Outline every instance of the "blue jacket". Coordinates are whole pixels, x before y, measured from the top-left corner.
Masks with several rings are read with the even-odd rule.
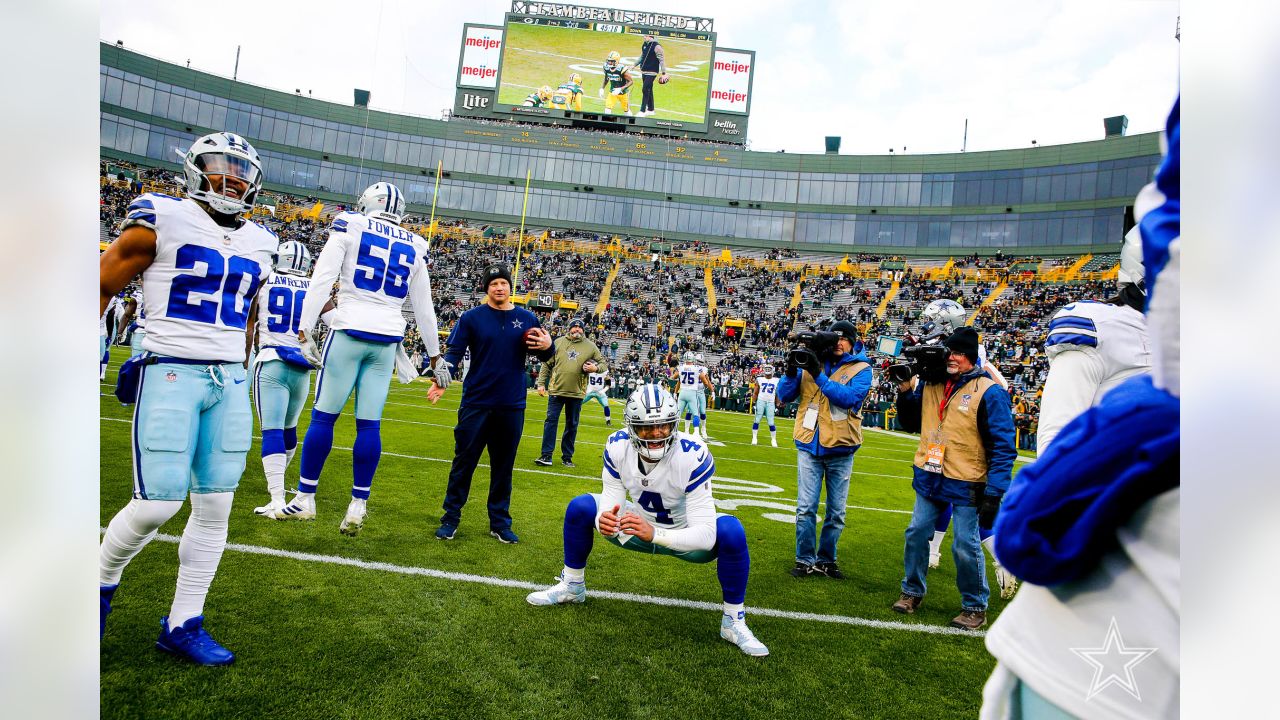
[[[461,407],[523,409],[526,403],[527,388],[525,364],[527,350],[523,340],[523,333],[533,327],[542,327],[535,314],[524,308],[516,307],[510,310],[498,310],[483,304],[463,313],[448,338],[445,359],[453,369],[459,368],[465,352],[471,350],[471,364],[463,388]],[[531,353],[545,362],[553,355],[553,348]]]
[[[1009,394],[998,384],[984,392],[978,408],[977,424],[987,456],[988,472],[985,495],[1002,496],[1010,486],[1014,461],[1016,457],[1014,425]],[[917,493],[933,500],[963,506],[976,506],[980,502],[976,492],[983,484],[945,478],[941,473],[929,472],[914,466],[913,487]],[[920,382],[912,392],[899,393],[897,400],[898,422],[908,432],[919,433],[921,428],[922,396],[924,383]],[[985,370],[976,368],[959,378],[959,383],[953,392],[959,392],[964,385],[985,374]]]
[[[847,353],[834,363],[827,361],[824,365],[824,371],[816,378],[815,383],[831,405],[844,410],[858,411],[872,387],[872,371],[869,367],[858,373],[845,384],[830,380],[829,375],[840,366],[855,362],[870,363],[860,344],[853,353]],[[816,427],[813,438],[809,443],[794,441],[797,448],[816,456],[837,456],[855,453],[860,446],[847,446],[828,448],[821,445]],[[784,375],[778,386],[778,395],[783,403],[791,402],[798,397],[801,385],[800,374],[805,371],[797,371],[794,376]],[[802,421],[802,416],[797,418],[797,422]]]

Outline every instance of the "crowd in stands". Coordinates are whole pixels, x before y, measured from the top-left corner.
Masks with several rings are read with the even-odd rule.
[[[1016,418],[1026,448],[1033,446],[1039,395],[1049,368],[1042,346],[1048,320],[1063,305],[1082,298],[1105,298],[1115,294],[1115,282],[1092,281],[1051,285],[1034,280],[1011,283],[991,304],[983,304],[1003,280],[985,280],[954,273],[940,278],[907,267],[884,272],[806,275],[807,266],[760,262],[713,266],[711,281],[717,304],[711,311],[703,266],[685,261],[683,253],[715,258],[721,250],[704,241],[672,243],[670,253],[651,253],[651,238],[623,238],[620,247],[609,237],[585,231],[549,230],[551,240],[578,242],[580,251],[542,249],[537,242],[528,243],[520,262],[516,293],[574,301],[578,310],[537,311],[554,336],[563,330],[575,314],[588,320],[589,333],[611,365],[612,395],[620,399],[640,383],[672,379],[671,359],[687,351],[703,352],[713,382],[716,408],[748,411],[751,381],[766,361],[780,369],[792,334],[832,319],[848,319],[861,327],[875,365],[882,369],[894,361],[873,351],[881,334],[913,340],[920,338],[919,313],[928,302],[943,297],[957,300],[972,314],[990,359],[1010,382]],[[488,238],[460,219],[439,218],[440,233],[433,240],[429,261],[439,329],[446,335],[464,311],[483,301],[478,283],[485,266],[497,262],[516,265],[514,240],[501,231]],[[129,202],[146,187],[177,195],[182,191],[175,172],[136,167],[117,161],[108,161],[130,174],[108,175],[108,162],[103,160],[100,212],[104,241],[115,237]],[[263,213],[254,217],[286,240],[300,240],[317,255],[326,239],[328,215],[341,208],[325,207],[323,216],[312,219],[299,212]],[[867,403],[868,425],[893,426],[886,414],[895,396],[894,386],[881,371]],[[955,258],[954,267],[1005,268],[1042,259],[996,256]],[[316,199],[279,194],[271,199],[280,208],[310,209]],[[848,258],[863,267],[904,260],[861,252]],[[771,262],[799,257],[794,250],[777,248],[755,258]],[[420,358],[423,346],[411,319],[406,348]],[[615,264],[618,272],[599,314],[596,309]],[[725,319],[743,320],[742,331],[726,332]],[[1062,268],[1079,258],[1052,259],[1045,267]],[[406,224],[426,226],[426,218],[406,217]],[[528,368],[531,386],[539,368],[533,360]],[[884,303],[896,279],[898,293]],[[792,306],[799,285],[801,302]],[[466,229],[466,233],[445,233],[450,229]]]

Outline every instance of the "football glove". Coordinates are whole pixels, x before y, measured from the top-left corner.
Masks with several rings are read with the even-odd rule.
[[[605,92],[603,88],[598,89],[598,97],[602,98],[603,99],[605,95]]]
[[[434,369],[433,375],[435,384],[442,390],[447,390],[452,381],[450,365],[441,358]]]
[[[322,360],[320,352],[311,333],[305,330],[300,332],[304,333],[305,339],[301,341],[300,346],[301,351],[305,359],[314,367],[320,368],[322,364]]]
[[[992,528],[996,519],[1002,500],[1002,496],[984,494],[978,506],[978,523],[980,528],[988,530]]]

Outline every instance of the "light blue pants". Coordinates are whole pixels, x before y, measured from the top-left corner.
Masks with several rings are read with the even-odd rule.
[[[245,370],[240,363],[205,365],[162,363],[143,367],[132,426],[134,497],[142,499],[183,501],[189,493],[234,492],[245,468],[252,433],[252,419]]]
[[[253,378],[253,394],[254,406],[262,429],[280,429],[296,427],[302,410],[310,391],[310,372],[278,360],[256,363]]]
[[[339,329],[330,332],[324,346],[321,369],[318,375],[314,408],[324,413],[339,414],[354,390],[355,394],[355,418],[362,420],[380,420],[388,397],[396,353],[396,343],[383,343],[355,339]]]
[[[677,413],[677,418],[683,418],[687,414],[692,415],[693,423],[693,427],[700,427],[697,397],[699,393],[695,390],[681,390],[677,397],[678,404]]]
[[[775,427],[775,404],[773,400],[758,399],[755,406],[754,425],[757,428],[762,417],[767,417],[768,424],[771,429]]]
[[[696,392],[697,408],[698,416],[705,417],[707,408],[706,390],[700,389]]]
[[[608,400],[606,396],[603,392],[592,392],[586,394],[583,399],[583,405],[589,401],[593,400],[599,403],[604,408],[608,408]]]
[[[130,341],[131,349],[131,357],[135,357],[141,354],[143,351],[142,343],[146,335],[145,330],[140,329],[136,329],[133,334]]]

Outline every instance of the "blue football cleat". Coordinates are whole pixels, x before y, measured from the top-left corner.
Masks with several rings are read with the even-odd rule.
[[[197,664],[209,666],[229,665],[234,659],[234,654],[214,640],[203,627],[204,616],[197,616],[188,620],[179,627],[170,629],[167,616],[162,619],[162,630],[156,644],[157,648],[186,659]]]
[[[119,586],[118,584],[112,585],[100,585],[100,638],[105,634],[105,624],[107,616],[111,611],[111,604],[113,596]]]

